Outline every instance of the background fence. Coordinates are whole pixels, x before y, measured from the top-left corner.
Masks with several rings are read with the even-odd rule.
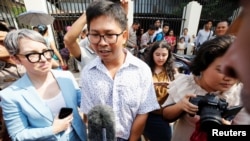
[[[182,23],[185,19],[182,18],[183,12],[184,7],[192,0],[134,0],[134,19],[139,20],[142,28],[146,31],[148,26],[154,22],[154,20],[159,19],[164,23],[170,23],[170,28],[174,29],[175,35],[179,36],[181,28]],[[47,0],[47,5],[48,13],[55,17],[55,20],[53,24],[53,33],[57,39],[65,33],[65,27],[70,25],[85,11],[87,7],[93,0]],[[226,19],[230,21],[234,18],[234,11],[239,7],[238,0],[195,0],[202,5],[202,11],[201,15],[198,29],[202,28],[206,20],[210,19],[214,21],[214,26],[220,19]],[[25,6],[23,0],[0,0],[0,20],[3,20],[9,23],[10,26],[14,26],[18,28],[26,27],[25,25],[21,25],[15,20],[18,14],[26,11]]]

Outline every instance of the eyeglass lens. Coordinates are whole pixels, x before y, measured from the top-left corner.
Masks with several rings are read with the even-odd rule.
[[[32,53],[25,55],[30,62],[33,63],[39,62],[41,59],[41,55],[42,55],[47,59],[51,59],[54,53],[53,50],[47,50],[41,53]]]

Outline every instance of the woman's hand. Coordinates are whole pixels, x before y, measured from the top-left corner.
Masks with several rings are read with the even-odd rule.
[[[222,119],[221,121],[223,125],[231,125],[232,123],[232,121],[229,121],[223,118]]]
[[[177,104],[179,104],[180,108],[184,111],[191,115],[196,115],[196,114],[198,111],[198,106],[191,103],[189,100],[191,97],[195,97],[197,95],[193,94],[188,94],[184,96]]]
[[[64,131],[71,126],[71,124],[73,120],[73,114],[70,115],[62,119],[59,119],[57,115],[56,118],[54,120],[52,125],[53,129],[53,133],[56,134],[60,133],[60,132]]]

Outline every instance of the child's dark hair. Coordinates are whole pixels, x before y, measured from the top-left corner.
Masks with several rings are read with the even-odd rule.
[[[47,32],[48,28],[46,25],[39,25],[37,26],[38,32],[42,35],[43,35]]]

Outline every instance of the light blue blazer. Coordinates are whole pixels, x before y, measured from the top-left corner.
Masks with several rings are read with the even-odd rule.
[[[1,91],[0,92],[1,100],[1,104],[3,111],[4,118],[9,134],[14,141],[24,141],[28,140],[37,141],[55,141],[60,140],[62,133],[54,135],[52,131],[53,116],[50,110],[38,95],[27,74],[26,74],[10,86]],[[72,126],[81,139],[83,141],[87,141],[86,127],[84,123],[80,117],[78,111],[77,106],[80,106],[81,92],[75,79],[71,72],[67,71],[55,70],[51,70],[58,83],[64,98],[67,107],[73,108],[73,119]]]

